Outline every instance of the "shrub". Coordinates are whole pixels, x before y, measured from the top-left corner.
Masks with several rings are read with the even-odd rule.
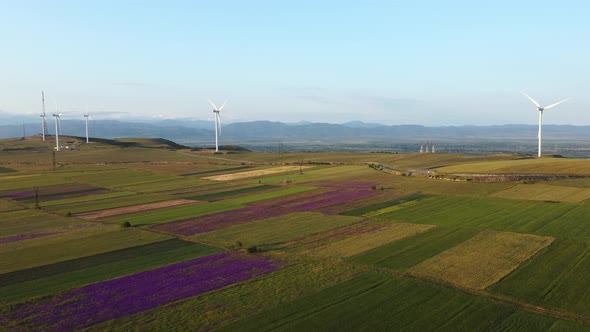
[[[122,226],[123,228],[127,228],[132,226],[131,225],[130,222],[127,222],[127,221],[123,223]]]
[[[247,248],[248,253],[255,253],[260,251],[258,247],[256,246],[251,246]]]
[[[66,214],[66,217],[72,217],[72,213],[68,211]]]

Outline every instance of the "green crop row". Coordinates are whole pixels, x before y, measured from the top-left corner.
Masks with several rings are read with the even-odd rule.
[[[97,194],[78,197],[56,200],[44,202],[41,200],[40,204],[43,208],[53,206],[69,204],[73,203],[88,202],[95,202],[99,200],[107,199],[112,198],[119,198],[121,197],[135,195],[134,192],[123,191],[121,192],[112,192],[101,194]]]
[[[139,326],[146,330],[159,331],[182,330],[189,331],[208,331],[239,318],[243,318],[266,309],[269,309],[281,303],[292,301],[298,297],[312,294],[324,288],[340,281],[345,280],[359,272],[353,267],[347,267],[317,262],[306,262],[295,265],[291,265],[269,274],[252,280],[246,283],[235,284],[219,290],[202,294],[193,298],[157,308],[149,311],[135,314],[99,324],[89,329],[93,331],[127,331],[132,330]]]
[[[374,204],[359,208],[349,211],[342,213],[343,215],[354,216],[361,216],[367,213],[389,207],[397,205],[411,201],[418,200],[429,196],[427,195],[417,193],[392,200],[384,202]]]
[[[461,243],[472,237],[477,233],[477,229],[450,227],[437,227],[408,238],[403,239],[390,243],[356,256],[349,258],[350,261],[358,263],[397,270],[409,268],[419,263]]]
[[[197,241],[225,246],[235,246],[238,241],[244,246],[258,246],[264,250],[281,248],[287,242],[313,234],[318,233],[359,222],[362,218],[342,216],[324,216],[323,214],[315,212],[301,212],[284,215],[279,217],[271,218],[244,224],[240,224],[214,231],[193,236]]]
[[[0,300],[5,303],[20,301],[33,297],[48,295],[87,284],[109,279],[197,257],[211,254],[220,251],[220,249],[195,243],[173,239],[116,250],[92,256],[21,270],[6,274],[0,275]]]
[[[171,237],[163,235],[131,228],[122,229],[118,226],[112,225],[97,224],[97,225],[60,234],[0,245],[0,257],[6,257],[0,261],[0,274],[3,274],[20,270],[97,254],[119,249],[160,241]]]
[[[573,241],[564,241],[558,240],[536,258],[532,260],[497,284],[490,288],[491,292],[505,295],[538,305],[588,315],[590,314],[590,287],[588,287],[588,276],[590,272],[590,249],[587,244]]]
[[[387,276],[376,273],[370,273],[342,282],[312,295],[300,298],[292,302],[282,304],[274,308],[224,326],[220,331],[310,331],[314,330],[323,331],[404,331],[450,330],[461,331],[521,330],[578,329],[583,327],[575,323],[519,310],[511,306],[450,289],[405,278]]]
[[[52,211],[57,211],[70,212],[73,214],[100,210],[134,205],[162,201],[171,199],[173,197],[157,194],[140,194],[136,195],[132,195],[120,197],[107,198],[93,201],[84,201],[53,206],[44,204],[40,204],[43,208]]]
[[[488,228],[500,231],[509,231],[550,236],[565,239],[575,239],[590,241],[590,231],[585,220],[590,213],[590,206],[570,203],[558,203],[487,198],[459,197],[444,196],[427,198],[418,203],[399,210],[376,216],[380,218],[415,223],[422,223],[451,226]]]
[[[212,193],[193,196],[187,198],[191,199],[200,200],[207,200],[224,197],[249,193],[259,191],[276,188],[276,186],[270,185],[260,185],[256,186],[251,186],[243,188],[236,189]]]

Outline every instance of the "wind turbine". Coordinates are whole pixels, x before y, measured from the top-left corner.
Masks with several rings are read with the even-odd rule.
[[[90,116],[88,111],[88,107],[87,106],[86,114],[84,114],[86,130],[86,144],[90,143],[89,142],[88,125],[90,120],[92,120]]]
[[[58,151],[60,150],[59,141],[59,131],[60,125],[59,125],[61,114],[62,113],[57,113],[57,109],[55,114],[54,112],[53,115],[55,118],[56,136],[55,134],[56,140],[56,151]]]
[[[569,100],[569,98],[550,105],[543,107],[531,97],[528,95],[523,91],[521,91],[536,107],[539,112],[539,118],[538,139],[538,157],[541,157],[541,153],[542,133],[542,115],[544,110],[552,108],[568,100]]]
[[[45,102],[44,93],[42,90],[42,112],[40,116],[41,117],[42,129],[42,136],[44,142],[48,134],[48,131],[46,117],[45,106]]]
[[[220,116],[220,112],[223,108],[227,102],[227,98],[226,100],[221,107],[217,108],[217,106],[210,100],[207,101],[215,108],[213,110],[215,118],[215,152],[218,152],[218,143],[219,137],[221,134]]]

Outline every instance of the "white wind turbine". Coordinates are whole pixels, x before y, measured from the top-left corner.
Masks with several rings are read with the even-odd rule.
[[[41,117],[42,131],[42,137],[43,141],[45,141],[48,134],[48,130],[47,125],[45,107],[45,102],[44,93],[42,90],[42,112],[40,116]]]
[[[92,119],[89,114],[88,109],[88,107],[87,106],[86,113],[87,114],[84,114],[85,121],[86,137],[86,141],[87,145],[89,143],[89,139],[88,126],[90,120],[92,120]]]
[[[217,108],[217,106],[210,100],[207,101],[215,108],[213,110],[215,118],[215,152],[218,152],[218,145],[219,137],[221,134],[220,113],[220,112],[223,108],[227,102],[228,100],[225,101],[221,107]]]
[[[56,109],[56,113],[53,113],[53,115],[55,119],[56,135],[55,133],[56,141],[56,151],[58,151],[60,150],[59,141],[59,137],[60,121],[61,113],[57,113],[57,106]]]
[[[552,108],[568,100],[569,100],[569,98],[550,105],[543,107],[531,97],[528,95],[523,91],[521,91],[536,107],[539,112],[539,118],[538,139],[538,157],[541,157],[541,153],[542,133],[542,115],[544,110]]]

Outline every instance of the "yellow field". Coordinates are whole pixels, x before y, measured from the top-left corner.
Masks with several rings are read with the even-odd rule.
[[[516,269],[524,262],[542,249],[548,246],[553,242],[555,238],[534,235],[491,231],[483,231],[472,238],[450,249],[419,264],[408,270],[411,275],[441,281],[465,288],[482,290],[498,281]]]
[[[590,189],[540,184],[521,184],[500,192],[495,193],[489,196],[492,197],[513,199],[536,200],[547,201],[576,202],[580,202],[590,198]]]
[[[265,169],[241,172],[232,173],[220,175],[206,177],[202,178],[208,180],[221,181],[228,181],[267,175],[294,171],[298,171],[301,166],[282,166],[280,167],[276,167]],[[300,169],[308,168],[310,166],[304,166]]]
[[[590,174],[590,160],[580,160],[560,158],[537,158],[535,159],[527,159],[503,161],[477,162],[439,168],[437,171],[443,173],[510,173],[533,174]]]
[[[340,241],[332,243],[313,251],[312,254],[319,257],[350,257],[378,247],[394,241],[421,233],[435,227],[434,225],[400,223],[396,223],[389,226],[384,227],[369,233],[364,233],[357,236],[350,237]]]

